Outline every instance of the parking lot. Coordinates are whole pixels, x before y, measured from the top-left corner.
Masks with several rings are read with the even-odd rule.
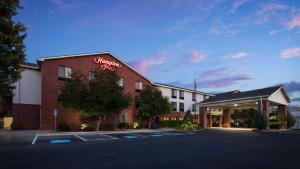
[[[145,169],[174,168],[183,169],[181,168],[224,169],[240,168],[249,169],[294,169],[299,168],[300,148],[300,135],[289,133],[266,133],[236,130],[238,131],[211,129],[194,132],[146,132],[124,133],[112,133],[108,134],[98,133],[77,133],[58,135],[49,134],[45,133],[37,137],[33,145],[33,139],[25,144],[20,145],[8,144],[0,147],[1,168],[17,169],[22,168],[64,169],[68,168],[77,169],[102,169],[120,168],[124,169],[141,168]]]
[[[180,136],[193,135],[198,133],[200,132],[187,132],[169,131],[167,131],[162,132],[146,132],[124,133],[116,133],[106,134],[94,132],[86,133],[61,133],[63,134],[58,133],[42,134],[38,134],[33,138],[32,145],[36,145],[55,144],[66,144],[90,142],[106,142],[119,140],[138,139],[165,137]]]

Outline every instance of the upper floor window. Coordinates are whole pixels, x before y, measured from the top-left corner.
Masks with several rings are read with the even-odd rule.
[[[184,112],[184,103],[179,103],[179,111]]]
[[[91,71],[88,73],[88,80],[91,80],[89,81],[94,80],[95,80],[95,72]]]
[[[184,91],[180,90],[179,93],[179,97],[180,99],[184,99]]]
[[[192,104],[192,112],[196,112],[196,104]]]
[[[177,90],[173,89],[171,89],[171,97],[173,98],[177,98]]]
[[[120,87],[124,87],[124,78],[120,78],[118,82],[118,84]]]
[[[194,93],[192,93],[192,101],[195,101],[196,99],[196,94]]]
[[[172,111],[177,111],[177,102],[172,102]]]
[[[71,78],[72,70],[72,68],[64,66],[59,66],[58,69],[58,78],[61,79]]]
[[[143,86],[142,82],[138,81],[136,81],[135,84],[136,90],[142,90]]]

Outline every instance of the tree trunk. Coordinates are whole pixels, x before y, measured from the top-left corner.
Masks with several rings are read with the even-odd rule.
[[[101,121],[102,120],[100,116],[98,116],[97,126],[96,131],[99,131],[100,127]]]
[[[150,129],[151,128],[152,118],[151,116],[149,119],[149,124],[148,128]]]

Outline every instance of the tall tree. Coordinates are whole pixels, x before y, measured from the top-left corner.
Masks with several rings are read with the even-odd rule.
[[[97,130],[100,130],[101,121],[104,120],[109,113],[119,113],[122,109],[126,108],[130,105],[131,99],[130,95],[124,94],[123,87],[118,84],[120,79],[116,73],[116,72],[108,70],[98,70],[94,72],[91,80],[88,83],[85,76],[78,72],[73,75],[71,79],[66,80],[60,90],[58,97],[60,101],[64,107],[75,111],[83,113],[91,118],[96,116],[98,120],[97,125]]]
[[[20,77],[20,71],[21,73],[20,64],[24,63],[25,57],[25,46],[23,42],[26,36],[26,29],[22,23],[13,21],[13,17],[19,13],[17,11],[21,8],[20,5],[19,0],[2,0],[0,3],[0,100],[11,96],[14,88],[14,84]]]
[[[155,117],[161,115],[166,114],[171,112],[172,106],[167,97],[163,96],[160,90],[155,87],[149,86],[145,87],[140,93],[139,97],[137,99],[137,104],[139,105],[138,110],[138,111],[141,116],[149,118],[149,129],[151,126],[151,124]]]

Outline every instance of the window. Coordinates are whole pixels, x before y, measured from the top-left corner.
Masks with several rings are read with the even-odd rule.
[[[136,90],[142,90],[143,86],[142,82],[136,81],[135,84]]]
[[[58,78],[60,79],[71,78],[72,68],[63,66],[59,66],[58,69]]]
[[[120,87],[124,87],[124,78],[120,78],[118,82],[118,83]]]
[[[177,111],[177,102],[172,102],[172,111]]]
[[[184,98],[184,91],[181,91],[180,89],[179,94],[179,98],[183,100]]]
[[[192,104],[192,112],[196,112],[196,104]]]
[[[95,80],[95,72],[90,71],[88,74],[88,80],[91,80],[89,81],[94,80]]]
[[[192,93],[192,101],[195,101],[196,99],[196,94],[194,93]]]
[[[177,90],[173,89],[171,89],[171,97],[173,98],[177,98]]]
[[[184,103],[179,103],[179,111],[184,112]]]

